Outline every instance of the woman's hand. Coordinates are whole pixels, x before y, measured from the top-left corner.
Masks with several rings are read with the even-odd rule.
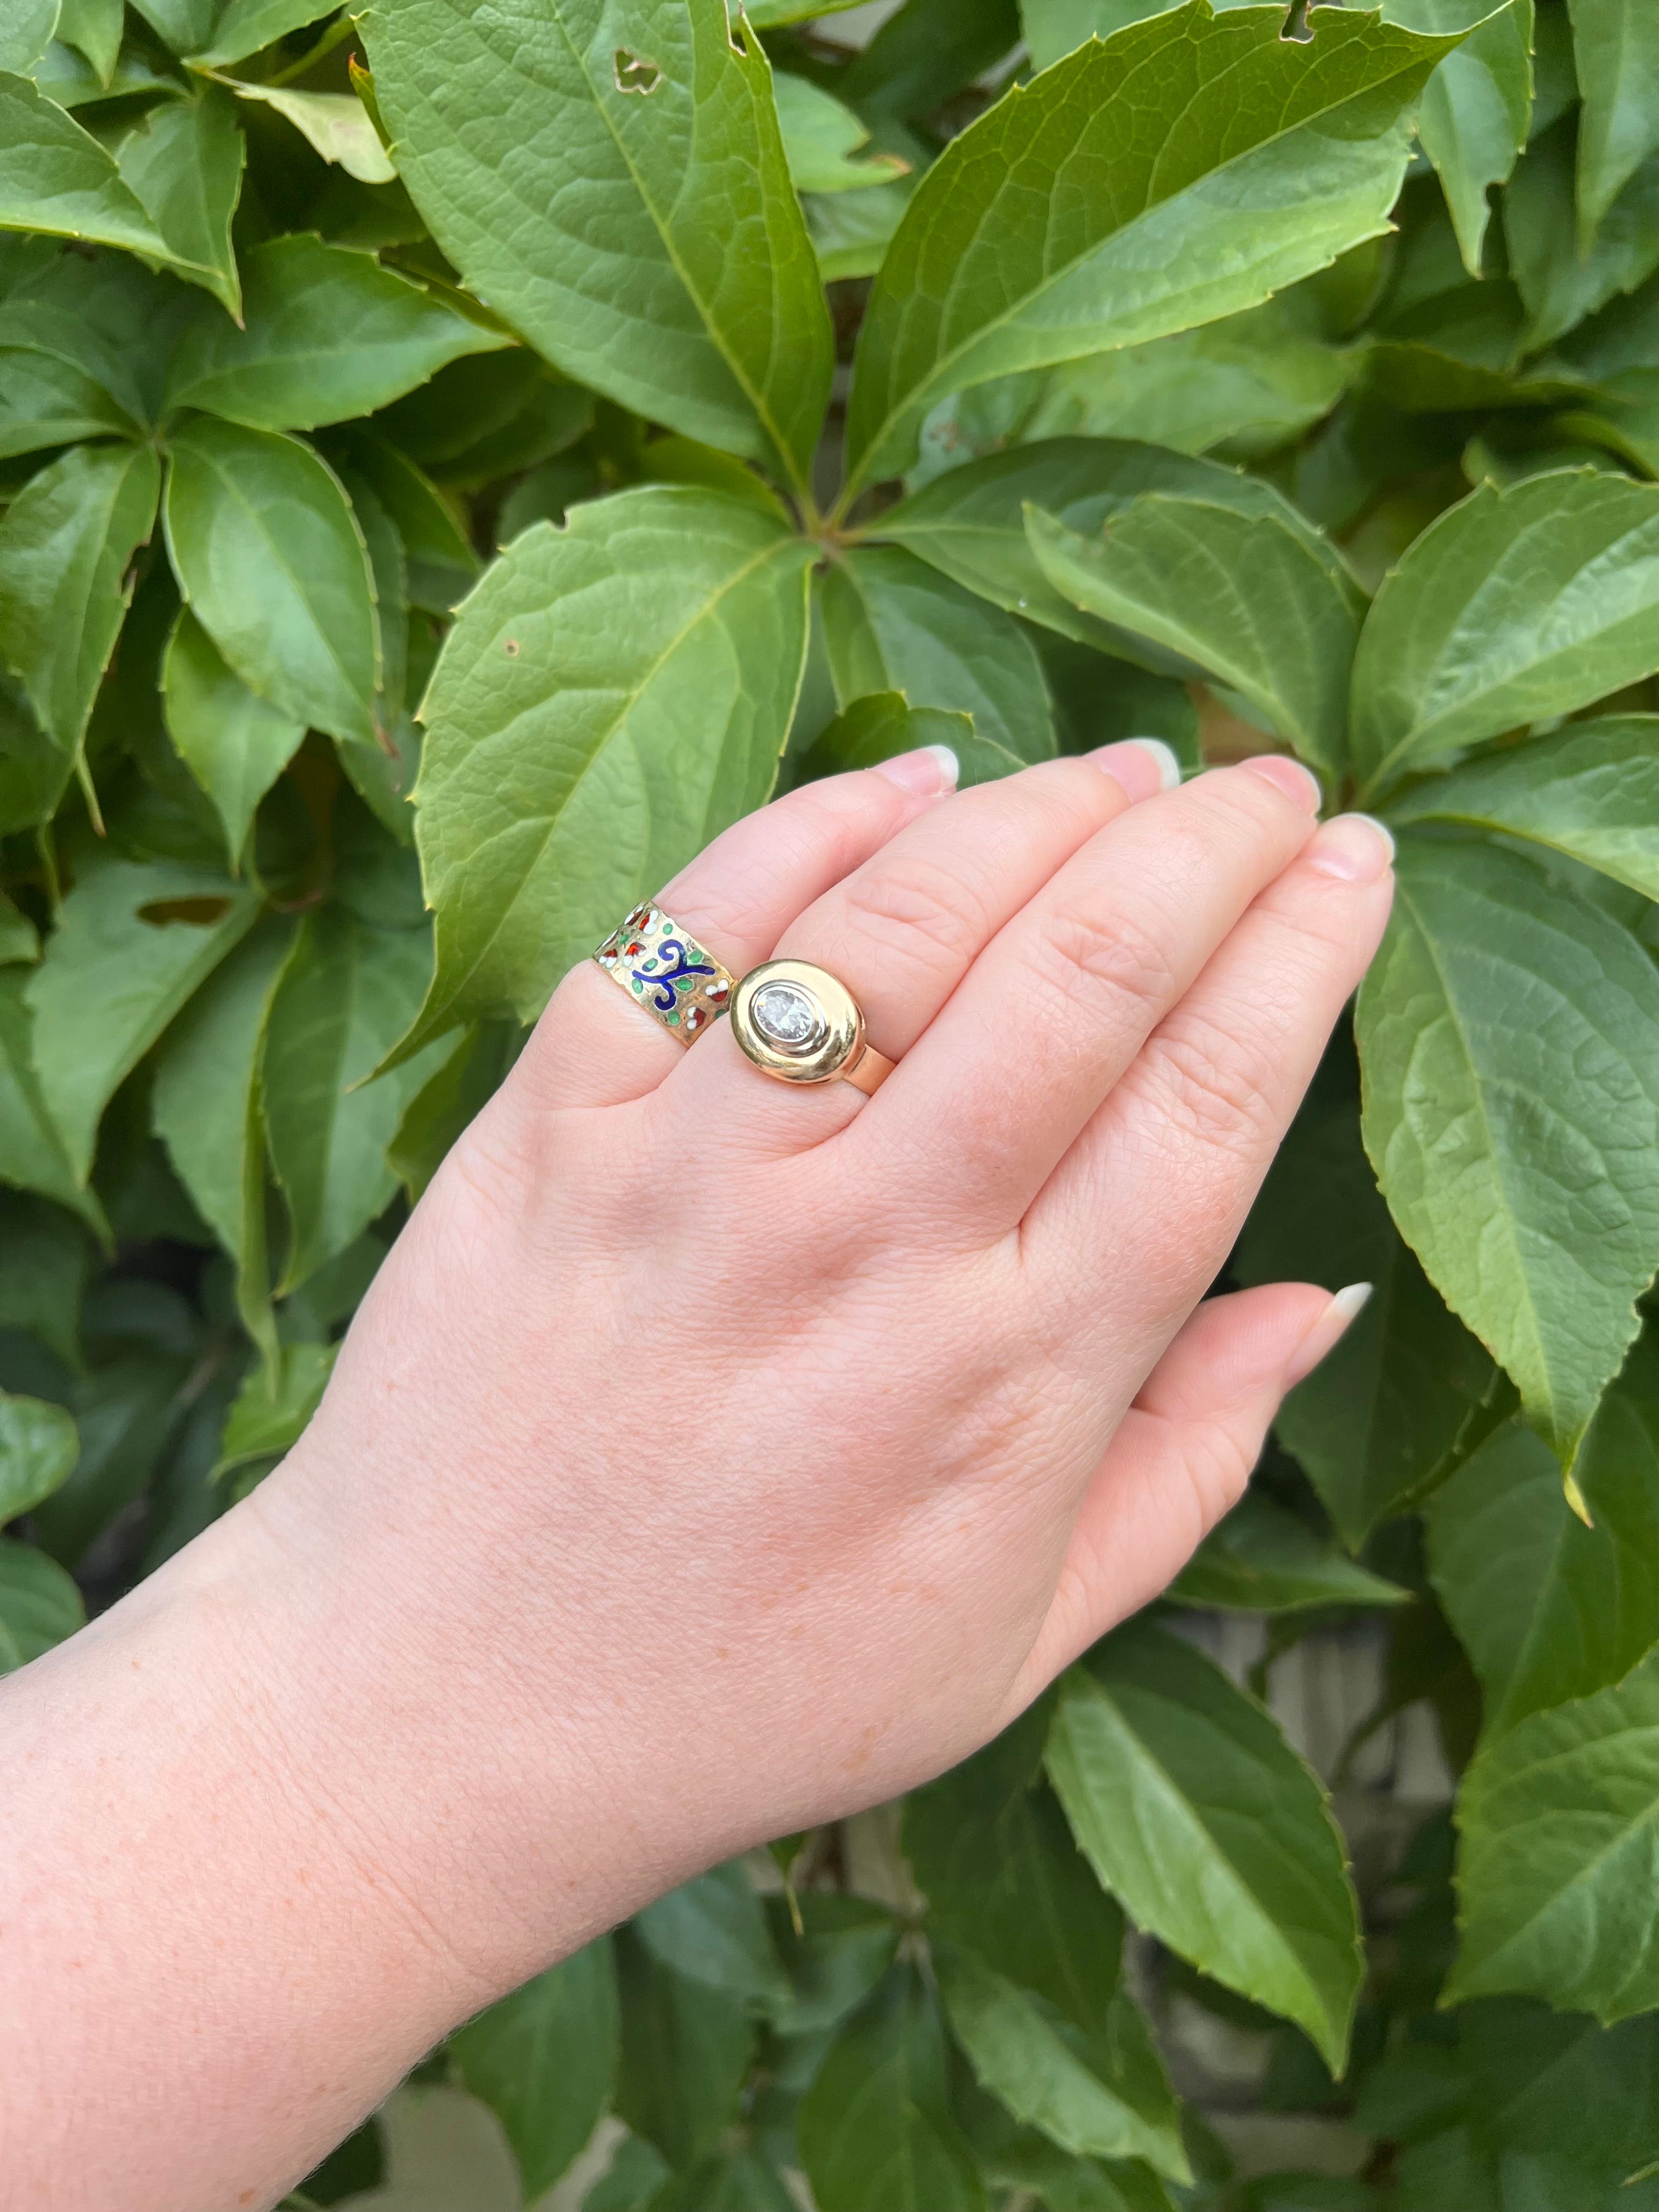
[[[1292,1285],[1197,1304],[1219,1268],[1342,1006],[1377,945],[1391,896],[1386,834],[1358,818],[1316,825],[1313,779],[1274,757],[1163,790],[1157,753],[1132,744],[951,796],[933,753],[806,787],[729,830],[662,893],[662,906],[737,975],[776,951],[815,960],[848,984],[896,1071],[877,1095],[769,1082],[721,1022],[685,1051],[589,963],[565,979],[509,1080],[453,1151],[374,1283],[302,1443],[246,1504],[49,1667],[103,1664],[129,1729],[156,1723],[123,1668],[148,1665],[170,1601],[224,1666],[224,1620],[237,1620],[234,1694],[177,1723],[196,1750],[228,1726],[263,1778],[263,1819],[221,1807],[247,1889],[225,1912],[240,1956],[258,1955],[285,1887],[310,1945],[355,1947],[351,1990],[271,1999],[252,2035],[267,2163],[242,2157],[222,2123],[207,2195],[125,2192],[122,2212],[243,2202],[228,2185],[302,2166],[445,2027],[679,1879],[743,1847],[893,1796],[961,1759],[1007,1723],[1073,1656],[1162,1588],[1242,1489],[1281,1394],[1335,1342],[1354,1302]],[[364,2025],[402,1975],[409,2033]],[[200,2109],[217,2110],[226,2086],[198,2044]],[[178,1944],[202,1898],[195,1874],[168,1923]]]

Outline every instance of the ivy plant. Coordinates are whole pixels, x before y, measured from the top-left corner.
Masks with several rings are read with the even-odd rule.
[[[502,1077],[560,974],[722,826],[787,785],[943,738],[973,781],[1133,732],[1163,736],[1187,766],[1279,746],[1396,835],[1400,891],[1387,939],[1237,1245],[1230,1277],[1377,1285],[1342,1347],[1289,1399],[1249,1493],[1152,1612],[1113,1632],[1000,1741],[897,1809],[706,1874],[465,2026],[423,2070],[491,2109],[527,2203],[604,2146],[590,2212],[1641,2212],[1659,2185],[1659,79],[1652,26],[1629,0],[1389,0],[1377,10],[1179,0],[904,0],[876,29],[823,0],[11,0],[0,32],[0,1668],[24,1664],[167,1557],[268,1472],[310,1418],[350,1312],[447,1148]],[[1340,2172],[1267,2171],[1238,2125],[1176,2091],[1192,2016],[1255,2039],[1267,2110],[1316,2116],[1349,2148]],[[1272,1711],[1277,1662],[1334,1640],[1381,1652],[1379,1704],[1338,1773],[1315,1773]],[[1437,1721],[1451,1804],[1380,1850],[1346,1775],[1378,1731],[1423,1705]],[[378,2185],[384,2145],[371,2122],[291,2202],[333,2204]],[[1249,1684],[1206,1653],[1258,1651]]]

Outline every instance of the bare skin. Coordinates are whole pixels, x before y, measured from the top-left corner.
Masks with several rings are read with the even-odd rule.
[[[962,1759],[1010,1721],[1078,1653],[1161,1589],[1241,1492],[1280,1395],[1331,1347],[1354,1309],[1311,1285],[1281,1285],[1202,1304],[1389,912],[1387,836],[1358,817],[1316,825],[1312,779],[1283,759],[1215,771],[1170,792],[1152,750],[1131,744],[952,796],[932,752],[807,788],[733,827],[663,891],[662,905],[737,973],[778,951],[814,959],[845,979],[897,1071],[876,1096],[769,1083],[720,1024],[685,1053],[589,963],[566,978],[510,1080],[454,1150],[373,1285],[306,1438],[260,1489],[86,1632],[0,1686],[0,2206],[26,2212],[213,2212],[272,2203],[452,2026],[674,1883],[750,1844],[890,1798]]]

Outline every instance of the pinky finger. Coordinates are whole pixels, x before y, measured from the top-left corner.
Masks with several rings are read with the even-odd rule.
[[[1019,1680],[1010,1712],[1018,1711],[1083,1650],[1164,1589],[1206,1535],[1241,1497],[1283,1397],[1333,1349],[1370,1296],[1370,1285],[1356,1285],[1335,1294],[1304,1284],[1277,1284],[1209,1300],[1199,1306],[1159,1361],[1116,1431],[1085,1491],[1050,1609]]]

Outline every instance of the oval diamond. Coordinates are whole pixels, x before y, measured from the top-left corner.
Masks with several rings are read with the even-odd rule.
[[[750,1011],[755,1028],[771,1042],[784,1050],[799,1051],[813,1044],[824,1034],[825,1022],[820,1009],[807,992],[794,983],[778,981],[767,984],[755,994]]]

